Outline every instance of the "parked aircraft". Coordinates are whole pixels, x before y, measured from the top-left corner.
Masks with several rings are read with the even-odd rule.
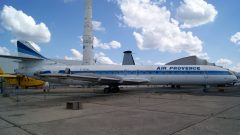
[[[19,68],[16,73],[24,75],[31,76],[47,81],[55,83],[76,84],[80,85],[84,84],[99,85],[108,85],[108,87],[104,89],[104,92],[119,92],[119,85],[138,85],[142,84],[161,85],[201,85],[206,87],[210,85],[223,85],[231,83],[234,83],[237,79],[235,75],[227,69],[215,66],[203,65],[174,65],[154,66],[132,65],[68,65],[47,58],[38,53],[28,42],[24,41],[17,41],[17,45],[19,56],[9,56],[1,55],[0,57],[4,57],[22,60],[19,64]]]
[[[237,86],[240,86],[240,73],[236,73],[237,80],[235,84],[233,85]]]
[[[1,69],[3,68],[0,68],[0,77],[4,78],[7,84],[13,86],[24,88],[35,87],[43,87],[44,83],[44,81],[33,79],[33,78],[21,75],[15,75],[3,73],[5,72]]]

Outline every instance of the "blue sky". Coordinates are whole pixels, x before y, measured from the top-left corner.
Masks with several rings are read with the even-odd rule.
[[[123,51],[128,50],[132,50],[137,63],[145,65],[158,64],[169,62],[178,58],[193,55],[197,55],[202,58],[206,58],[210,61],[240,72],[240,34],[236,33],[240,31],[240,19],[238,13],[238,9],[240,4],[240,0],[230,0],[226,1],[212,0],[116,0],[93,0],[93,20],[99,25],[95,26],[94,35],[97,39],[94,51],[100,62],[105,63],[115,63],[120,64],[122,61]],[[0,53],[5,54],[16,54],[16,47],[13,42],[16,39],[32,40],[41,48],[41,52],[44,56],[52,58],[81,59],[82,47],[80,39],[83,33],[83,6],[84,0],[36,0],[32,1],[26,0],[0,0],[0,7],[1,14],[0,21]],[[31,16],[36,24],[29,24],[29,21],[22,21],[22,15]],[[18,28],[17,24],[23,24],[25,28]],[[40,23],[44,23],[45,27],[39,28]],[[16,14],[13,18],[13,12]],[[21,15],[17,14],[22,11]]]

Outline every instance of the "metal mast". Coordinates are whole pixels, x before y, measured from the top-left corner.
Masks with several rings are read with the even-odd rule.
[[[84,26],[83,43],[83,65],[92,65],[96,62],[94,62],[93,53],[93,43],[92,26],[92,0],[84,0]]]

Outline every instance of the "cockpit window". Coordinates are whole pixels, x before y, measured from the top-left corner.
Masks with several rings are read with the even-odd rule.
[[[231,75],[235,75],[232,71],[228,71],[228,74]]]

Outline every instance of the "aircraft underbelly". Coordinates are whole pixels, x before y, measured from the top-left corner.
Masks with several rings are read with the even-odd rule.
[[[222,84],[231,83],[233,79],[232,77],[227,75],[223,76],[220,76],[220,77],[217,75],[212,75],[214,76],[209,76],[207,80],[208,83],[211,84]]]
[[[232,80],[228,75],[224,76],[214,75],[123,75],[119,76],[113,76],[113,78],[116,77],[124,79],[122,80],[126,79],[135,80],[133,79],[140,80],[148,80],[148,83],[146,84],[159,85],[199,85],[224,84],[228,83],[228,80]],[[42,78],[46,81],[50,81],[49,82],[65,84],[70,85],[81,85],[98,84],[102,84],[98,82],[93,82],[84,81],[76,79],[68,78],[60,78],[48,77],[46,78]],[[125,84],[121,84],[121,79],[119,82],[119,85],[123,85]],[[109,86],[110,84],[111,86],[111,82],[109,80]],[[107,83],[103,83],[107,85],[108,85]],[[110,77],[111,79],[111,76],[107,76]]]
[[[203,76],[182,76],[180,75],[176,76],[172,75],[172,76],[170,75],[168,76],[153,76],[149,77],[150,81],[150,84],[162,85],[171,84],[203,84],[205,81]]]
[[[190,75],[192,76],[186,75],[180,75],[176,76],[172,75],[173,76],[169,75],[171,76],[150,76],[146,77],[151,81],[148,83],[152,84],[161,85],[172,84],[176,85],[179,84],[183,84],[188,85],[186,84],[192,85],[196,85],[213,84],[223,84],[228,83],[229,77],[230,76],[217,76],[219,75],[211,76],[207,76],[207,77],[203,75],[202,76],[196,75]]]

